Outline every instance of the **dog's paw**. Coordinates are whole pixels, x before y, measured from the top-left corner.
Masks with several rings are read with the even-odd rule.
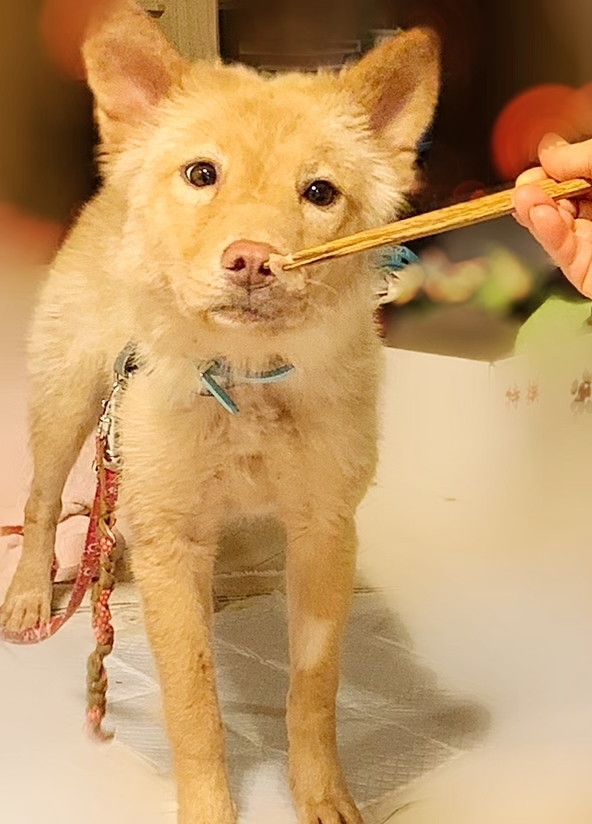
[[[301,819],[303,824],[363,824],[361,816],[354,804],[342,801],[338,802],[327,801],[317,805],[313,805],[306,811],[305,816]]]
[[[295,800],[298,816],[299,824],[364,824],[360,813],[346,790],[329,794],[321,800]]]
[[[18,568],[0,610],[0,627],[11,632],[19,632],[47,622],[51,616],[51,601],[52,589],[51,584],[44,575],[42,578],[19,573]]]
[[[302,747],[298,752],[292,744],[289,774],[291,794],[297,814],[299,824],[363,824],[363,819],[348,791],[339,762],[333,754],[312,756]]]

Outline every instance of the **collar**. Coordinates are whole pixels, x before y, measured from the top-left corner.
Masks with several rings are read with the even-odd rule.
[[[237,414],[239,410],[236,404],[226,390],[238,384],[270,384],[285,380],[296,368],[291,364],[284,364],[265,371],[248,371],[240,373],[235,370],[224,359],[217,359],[207,363],[203,368],[197,368],[202,388],[200,394],[210,395],[227,411],[232,414]]]
[[[226,390],[238,384],[269,384],[276,383],[285,379],[295,371],[295,367],[291,364],[281,364],[271,369],[263,371],[253,371],[237,372],[223,357],[196,365],[200,384],[199,394],[213,397],[230,415],[239,413],[239,408]],[[114,369],[117,382],[123,385],[139,367],[135,342],[129,342],[116,359]]]

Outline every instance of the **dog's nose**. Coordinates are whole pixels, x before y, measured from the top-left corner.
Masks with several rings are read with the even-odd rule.
[[[276,249],[269,244],[246,240],[239,240],[230,244],[222,254],[222,266],[226,271],[231,281],[238,285],[247,288],[261,286],[274,277],[272,272],[264,266],[271,253],[276,253]]]

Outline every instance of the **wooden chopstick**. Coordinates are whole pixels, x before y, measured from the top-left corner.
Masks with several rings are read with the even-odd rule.
[[[283,257],[275,256],[274,267],[278,264],[285,270],[291,270],[314,263],[367,250],[385,245],[406,243],[423,237],[435,235],[458,228],[465,227],[509,214],[514,211],[512,196],[513,188],[504,191],[457,204],[345,237]],[[535,183],[554,199],[570,198],[592,191],[592,182],[582,179],[573,179],[560,183],[549,179]]]

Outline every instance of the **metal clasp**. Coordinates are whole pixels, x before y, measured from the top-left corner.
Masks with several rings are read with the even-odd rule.
[[[98,436],[103,446],[103,463],[106,468],[115,471],[121,468],[122,460],[118,450],[116,426],[116,407],[118,399],[125,387],[130,376],[137,368],[136,357],[136,348],[134,343],[130,341],[118,356],[114,365],[114,375],[115,379],[109,397],[103,401],[103,407],[98,426]]]
[[[123,383],[117,380],[113,385],[111,392],[108,398],[103,401],[103,409],[102,414],[99,420],[98,435],[103,447],[103,463],[107,469],[118,470],[121,465],[121,458],[118,452],[117,446],[116,427],[115,423],[116,403],[117,398],[123,389]]]

